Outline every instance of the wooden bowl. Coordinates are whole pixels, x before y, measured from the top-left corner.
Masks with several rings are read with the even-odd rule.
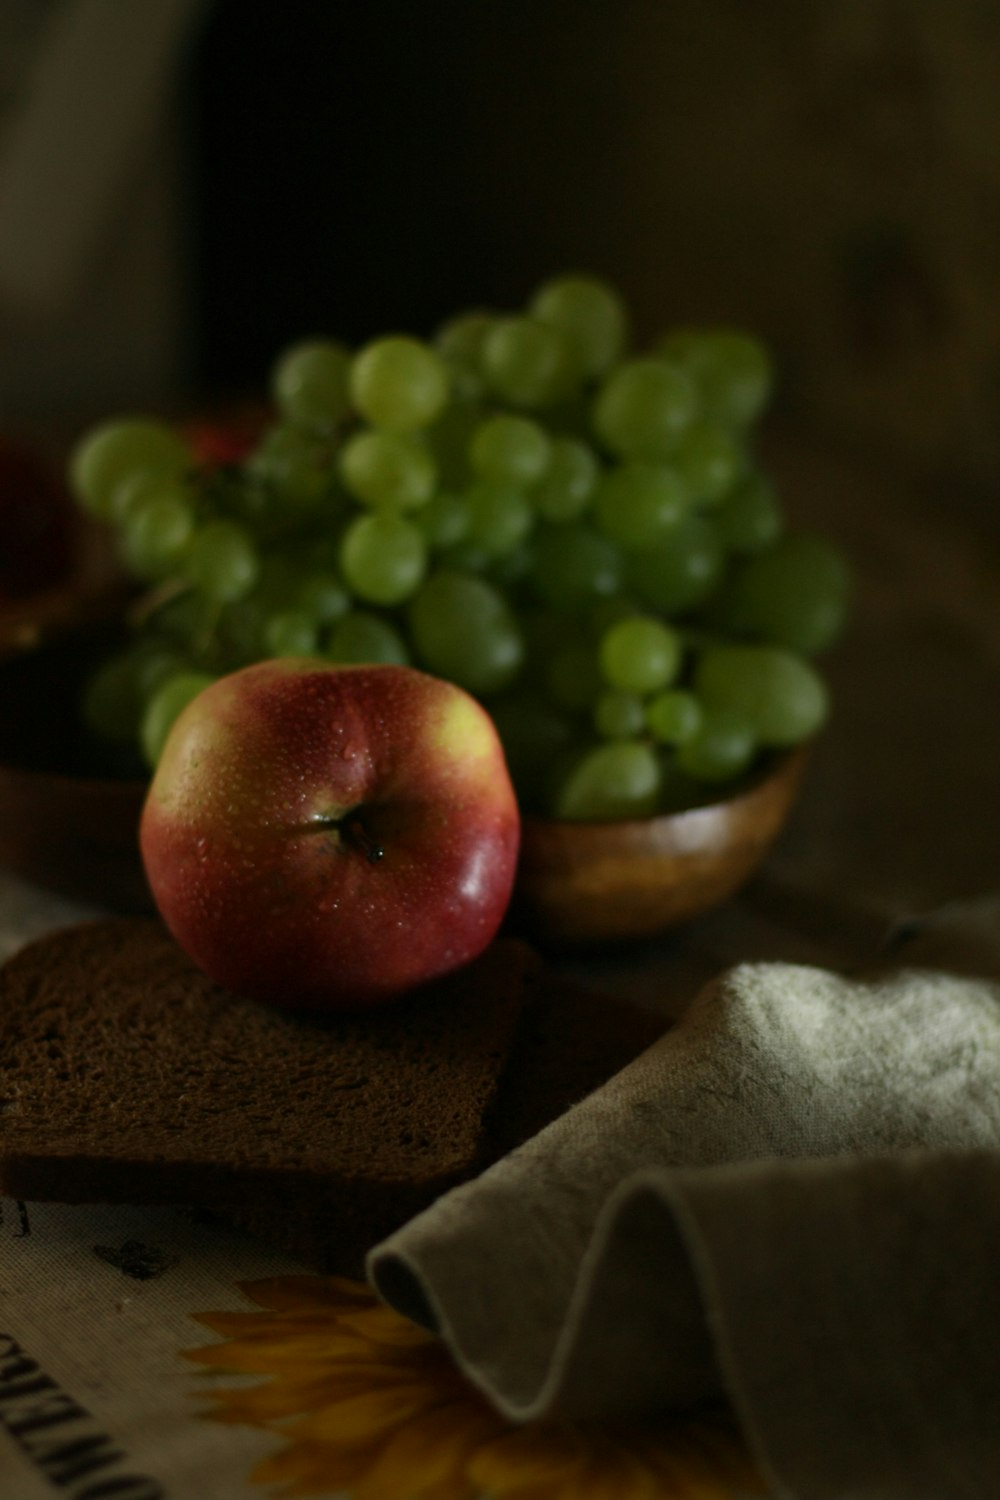
[[[92,614],[76,605],[62,611],[54,600],[51,609],[36,605],[33,615],[19,621],[5,619],[0,630],[0,865],[44,887],[81,902],[127,911],[152,908],[138,850],[137,832],[146,781],[132,764],[119,776],[105,773],[101,757],[79,716],[81,685],[90,666],[108,652],[122,631],[106,600],[96,604]]]
[[[145,783],[65,776],[0,766],[0,865],[49,890],[86,904],[123,912],[149,912],[153,906],[138,850],[137,833]]]
[[[83,623],[58,617],[43,629],[0,636],[0,864],[46,888],[80,901],[124,911],[150,910],[152,903],[139,856],[137,830],[148,779],[132,764],[119,776],[94,773],[104,754],[91,743],[77,713],[82,681],[90,666],[104,657],[122,630],[117,620],[97,617]],[[575,945],[647,937],[688,920],[727,899],[748,878],[781,830],[799,787],[807,752],[803,749],[775,758],[748,786],[716,803],[654,818],[611,823],[525,820],[512,923],[542,941]]]
[[[521,924],[539,939],[559,944],[582,945],[649,937],[694,918],[731,897],[754,871],[783,827],[799,788],[808,754],[806,746],[774,758],[750,784],[723,800],[663,816],[620,822],[574,822],[528,818],[524,821],[516,900]]]

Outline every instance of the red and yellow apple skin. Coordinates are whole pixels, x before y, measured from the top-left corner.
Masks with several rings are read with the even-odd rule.
[[[509,903],[516,869],[520,827],[517,804],[496,730],[487,712],[461,688],[410,668],[385,665],[344,667],[283,658],[253,665],[216,681],[188,705],[173,726],[147,794],[140,825],[140,850],[155,903],[175,939],[212,980],[237,993],[289,1008],[342,1009],[378,1006],[473,959],[493,939]]]

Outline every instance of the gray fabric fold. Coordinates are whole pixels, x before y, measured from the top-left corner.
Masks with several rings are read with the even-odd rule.
[[[507,1415],[520,1421],[554,1413],[585,1417],[684,1404],[725,1391],[733,1401],[763,1464],[782,1492],[809,1500],[919,1497],[923,1500],[983,1500],[1000,1478],[995,1432],[1000,1426],[1000,1305],[989,1267],[1000,1262],[1000,983],[910,968],[864,982],[797,965],[757,964],[735,968],[705,990],[675,1029],[601,1089],[475,1181],[456,1189],[373,1251],[368,1271],[378,1291],[401,1310],[437,1326],[470,1379]],[[934,1389],[944,1382],[949,1396],[934,1407]]]

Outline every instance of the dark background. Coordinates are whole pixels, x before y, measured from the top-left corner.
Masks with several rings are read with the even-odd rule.
[[[730,322],[753,329],[772,345],[779,372],[778,414],[799,428],[941,482],[986,513],[994,509],[1000,470],[1000,4],[992,0],[491,0],[189,0],[163,71],[88,240],[50,304],[26,307],[0,282],[0,419],[60,409],[79,424],[125,405],[194,405],[261,391],[281,346],[316,331],[356,341],[397,329],[428,335],[444,317],[472,305],[517,308],[546,275],[576,267],[606,274],[628,297],[639,342],[678,322]],[[0,161],[61,25],[74,9],[66,0],[5,0],[0,9]],[[37,245],[54,242],[52,210],[93,140],[99,97],[63,137],[64,160],[40,154]],[[98,56],[114,55],[105,93],[132,77],[123,24]],[[145,23],[163,8],[186,0],[142,0]]]
[[[1000,383],[1000,6],[973,0],[755,0],[545,0],[313,3],[308,0],[214,0],[202,22],[185,82],[191,171],[194,376],[207,389],[257,384],[282,342],[318,330],[356,340],[399,327],[427,334],[443,316],[469,305],[516,306],[544,275],[585,266],[615,279],[631,301],[640,338],[677,321],[731,321],[753,328],[773,344],[781,373],[781,406],[795,418],[933,473],[948,472],[962,490],[990,496],[1000,475],[997,411]]]
[[[282,342],[317,328],[356,341],[400,326],[424,333],[465,305],[514,306],[547,273],[580,264],[617,278],[629,272],[629,226],[603,184],[608,157],[616,155],[617,90],[629,87],[607,46],[629,26],[620,6],[598,3],[401,3],[397,0],[328,5],[290,0],[278,5],[215,0],[194,56],[190,128],[195,196],[198,359],[200,375],[209,382],[240,383],[260,372]]]

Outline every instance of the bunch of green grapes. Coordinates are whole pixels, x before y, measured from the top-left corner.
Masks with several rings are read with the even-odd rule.
[[[332,663],[405,662],[457,682],[484,702],[496,719],[524,810],[575,819],[637,817],[713,799],[757,767],[764,755],[812,736],[827,716],[827,690],[813,658],[834,640],[844,621],[849,582],[843,560],[828,540],[790,530],[774,487],[755,457],[754,439],[772,387],[770,360],[761,344],[743,332],[716,328],[674,330],[642,351],[632,347],[626,307],[614,289],[593,275],[565,275],[545,283],[518,313],[470,312],[453,318],[429,340],[394,333],[353,351],[334,339],[309,339],[282,352],[270,376],[273,418],[241,462],[200,468],[178,430],[152,418],[121,418],[85,434],[71,458],[71,484],[81,507],[113,528],[123,568],[149,588],[132,639],[87,685],[85,708],[91,726],[107,739],[136,744],[153,766],[175,716],[209,680],[262,658],[307,654]]]

